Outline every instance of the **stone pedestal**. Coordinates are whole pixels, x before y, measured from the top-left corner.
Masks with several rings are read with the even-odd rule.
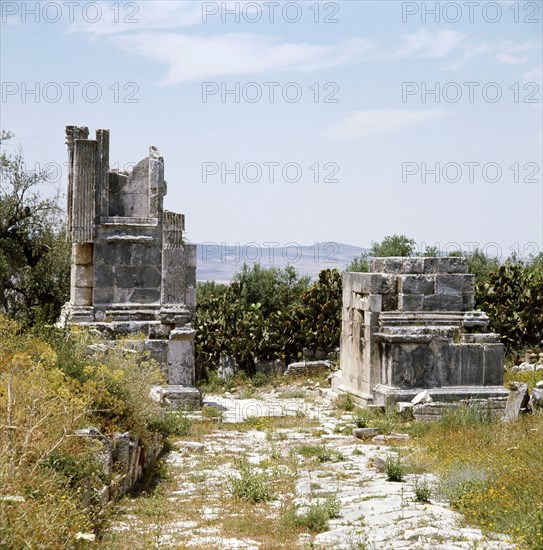
[[[343,298],[340,370],[331,380],[334,391],[351,393],[354,399],[360,403],[384,405],[389,402],[407,401],[424,389],[428,389],[433,398],[442,401],[454,401],[458,399],[507,396],[507,391],[503,386],[503,346],[499,341],[499,335],[487,332],[488,318],[484,313],[472,310],[474,302],[474,276],[467,273],[467,263],[464,258],[376,258],[371,261],[370,273],[345,273],[343,281]]]

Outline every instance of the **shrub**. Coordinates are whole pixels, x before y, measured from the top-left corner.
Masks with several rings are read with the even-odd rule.
[[[353,411],[355,407],[354,401],[353,400],[351,394],[347,393],[341,395],[337,397],[334,403],[337,409],[349,412]]]
[[[22,329],[17,323],[0,316],[0,424],[4,426],[0,439],[0,484],[2,491],[0,502],[0,541],[5,548],[42,547],[53,548],[78,547],[77,534],[99,531],[103,522],[105,509],[101,491],[108,480],[108,473],[100,463],[97,453],[97,440],[71,437],[76,429],[92,426],[109,435],[113,431],[131,431],[139,435],[144,446],[153,436],[153,426],[160,417],[160,407],[148,397],[150,386],[162,379],[156,367],[146,362],[138,363],[136,354],[120,350],[109,350],[106,356],[99,346],[89,351],[88,344],[99,342],[82,331],[61,331],[49,334],[50,342]]]
[[[246,500],[252,503],[257,503],[270,501],[274,498],[269,486],[269,480],[265,473],[258,471],[248,463],[243,463],[238,470],[238,475],[230,477],[229,482],[231,491],[233,495],[240,499]]]
[[[291,525],[302,527],[316,533],[325,532],[329,527],[329,519],[340,518],[341,503],[333,496],[319,502],[311,504],[306,510],[300,513],[293,507],[289,509],[283,517],[283,521]]]
[[[427,479],[423,477],[422,479],[417,477],[414,482],[413,489],[415,496],[414,500],[421,503],[425,503],[429,502],[431,493],[431,488],[429,483]]]
[[[543,270],[539,268],[537,261],[532,264],[513,259],[506,262],[476,285],[476,306],[486,312],[490,319],[490,327],[492,331],[501,334],[503,343],[510,349],[518,348],[529,345],[539,346],[543,332]]]
[[[157,427],[157,431],[159,431],[166,436],[189,436],[192,432],[192,423],[185,411],[181,410],[182,411],[165,411],[163,420]]]
[[[287,362],[300,356],[304,347],[314,350],[333,351],[339,343],[341,310],[341,276],[337,270],[322,270],[317,281],[310,286],[308,277],[299,277],[291,266],[284,269],[271,268],[265,269],[256,264],[251,270],[246,265],[235,277],[231,285],[223,287],[207,283],[199,288],[196,316],[196,359],[199,377],[208,377],[207,371],[216,369],[221,353],[234,358],[240,369],[251,375],[255,375],[255,361],[281,359]]]
[[[404,476],[405,472],[405,468],[401,461],[401,458],[399,454],[394,455],[388,455],[385,461],[384,466],[386,475],[388,481],[395,482],[399,482],[403,481]]]

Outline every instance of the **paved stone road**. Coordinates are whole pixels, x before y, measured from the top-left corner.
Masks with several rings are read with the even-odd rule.
[[[338,419],[330,402],[318,396],[318,390],[311,389],[311,399],[284,399],[276,391],[255,399],[241,400],[228,395],[206,397],[205,404],[222,411],[222,422],[241,422],[252,415],[262,417],[292,415],[318,420],[321,432],[288,428],[277,429],[283,434],[279,440],[269,441],[263,430],[218,431],[196,441],[180,440],[166,459],[176,478],[176,489],[168,498],[181,502],[199,489],[198,484],[186,478],[187,468],[196,470],[203,457],[239,454],[255,465],[268,458],[272,452],[287,452],[296,445],[305,444],[312,445],[323,444],[344,456],[345,460],[308,469],[300,468],[296,485],[295,503],[303,507],[319,498],[319,492],[335,495],[341,504],[341,518],[330,520],[330,530],[316,535],[305,533],[299,537],[297,548],[348,549],[514,549],[505,536],[495,535],[488,539],[477,529],[462,527],[461,517],[444,502],[414,503],[413,485],[416,476],[408,475],[403,483],[388,482],[385,475],[372,466],[375,458],[385,458],[392,450],[387,446],[363,443],[352,436],[337,434],[337,424],[349,424],[351,419],[349,413]],[[195,520],[172,522],[162,526],[159,546],[176,546],[192,548],[241,549],[259,549],[259,542],[250,539],[222,537],[219,529],[203,525],[201,521],[211,520],[224,511],[211,505],[200,509]],[[201,471],[210,491],[218,490],[235,470],[226,460],[220,466]],[[114,530],[138,528],[136,520],[116,523]]]

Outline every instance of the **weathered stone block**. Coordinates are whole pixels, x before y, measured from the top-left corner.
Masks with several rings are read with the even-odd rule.
[[[503,382],[503,359],[504,345],[499,343],[495,343],[491,344],[484,344],[483,348],[484,350],[484,374],[483,385],[501,385]]]
[[[475,299],[474,294],[465,294],[462,296],[463,304],[463,310],[466,311],[472,310],[475,306]]]
[[[111,265],[100,265],[94,267],[94,274],[95,286],[98,288],[110,288],[115,286],[115,266]]]
[[[404,259],[403,264],[403,272],[406,274],[420,274],[424,273],[424,258],[418,257],[409,257]]]
[[[72,246],[72,260],[75,264],[82,265],[91,265],[93,262],[93,245],[90,243],[73,243]]]
[[[106,305],[111,304],[114,300],[114,288],[109,288],[102,287],[100,288],[93,288],[93,303],[96,305]]]
[[[404,311],[422,311],[423,307],[424,299],[424,295],[420,294],[398,294],[398,309]]]
[[[514,381],[509,383],[508,390],[509,388],[509,396],[507,401],[503,419],[507,422],[516,420],[522,410],[526,410],[529,402],[528,384]]]
[[[386,275],[371,273],[346,273],[345,276],[346,284],[343,289],[347,290],[350,288],[353,292],[361,294],[383,294],[391,291],[395,288],[396,280]]]
[[[134,291],[130,291],[130,297],[128,301],[135,304],[147,304],[160,303],[160,290],[154,289],[143,288],[141,289],[135,289]]]
[[[123,288],[132,288],[136,287],[153,288],[160,287],[161,281],[161,274],[157,267],[151,266],[128,267],[118,266],[116,269],[116,282],[118,287]]]
[[[468,266],[466,258],[456,257],[444,257],[440,258],[436,257],[430,257],[428,258],[424,258],[424,273],[433,273],[437,274],[439,273],[443,274],[466,273],[468,272]]]
[[[369,270],[372,273],[383,273],[384,271],[384,266],[385,258],[380,257],[382,258],[374,258],[370,259]]]
[[[449,268],[449,272],[452,273],[467,274],[469,270],[469,265],[468,267],[467,259],[462,257],[448,257]]]
[[[398,292],[405,294],[434,294],[435,290],[434,277],[426,275],[401,275],[398,279],[399,283],[398,288]]]
[[[365,311],[363,315],[363,325],[369,327],[376,327],[378,324],[379,317],[379,313],[377,312]]]
[[[484,350],[483,345],[477,344],[464,344],[461,348],[461,352],[462,356],[461,360],[462,364],[462,385],[473,386],[484,385]]]
[[[434,295],[429,295],[424,298],[423,310],[430,311],[461,311],[463,307],[463,300],[462,295],[458,296],[442,294],[432,294]]]
[[[371,294],[367,295],[358,295],[358,302],[355,307],[362,310],[376,312],[381,311],[382,307],[382,295],[376,294]]]
[[[71,292],[71,302],[75,305],[92,305],[93,290],[92,288],[72,287]]]
[[[398,309],[398,294],[394,292],[391,292],[383,295],[382,308],[383,311],[393,311]]]
[[[93,284],[93,269],[92,265],[73,265],[71,271],[70,282],[71,280],[71,286],[75,287],[86,288],[92,288]]]
[[[464,284],[463,275],[451,274],[438,274],[435,276],[436,282],[436,294],[453,295],[453,296],[462,295],[464,290]]]
[[[404,259],[395,257],[384,258],[384,273],[399,274],[404,272]]]

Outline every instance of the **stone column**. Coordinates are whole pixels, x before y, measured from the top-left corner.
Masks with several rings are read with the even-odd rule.
[[[173,329],[170,334],[170,339],[168,347],[168,385],[174,385],[193,386],[195,382],[194,349],[194,340],[196,332],[189,323],[187,325]]]
[[[74,306],[92,306],[93,278],[93,247],[95,223],[95,190],[97,151],[97,142],[92,140],[78,140],[75,143],[73,159],[73,169],[71,175],[71,183],[72,195],[70,221],[70,235],[72,243],[71,288],[70,303]]]
[[[88,138],[89,131],[87,127],[70,126],[66,126],[65,130],[66,136],[66,143],[68,150],[68,170],[67,193],[67,227],[71,232],[72,222],[73,184],[74,161],[75,151],[75,140],[80,140]],[[70,236],[70,232],[67,234]]]
[[[96,224],[100,224],[100,217],[108,217],[109,205],[109,130],[100,129],[96,131],[96,140],[98,145],[97,150],[97,163],[96,194]]]
[[[185,252],[182,240],[182,236],[184,227],[184,217],[183,215],[165,211],[163,218],[163,243],[162,266],[162,290],[161,303],[166,306],[171,306],[175,304],[184,305],[185,279]]]
[[[196,279],[197,257],[197,246],[194,244],[185,244],[185,295],[184,300],[186,305],[190,312],[194,315],[196,307]]]

